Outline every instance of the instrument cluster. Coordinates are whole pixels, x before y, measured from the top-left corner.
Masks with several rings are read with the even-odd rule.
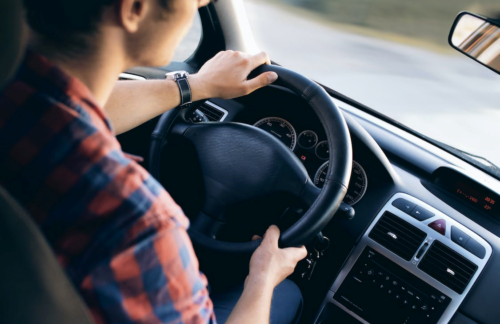
[[[330,152],[327,140],[322,138],[313,130],[309,129],[301,130],[297,137],[297,132],[291,123],[284,119],[279,117],[266,117],[254,123],[254,126],[260,128],[276,137],[293,152],[301,161],[304,165],[315,185],[319,188],[323,187],[325,179],[328,169]],[[362,199],[367,189],[368,183],[368,177],[363,167],[358,162],[353,161],[352,173],[347,193],[343,201],[350,205],[354,205]]]

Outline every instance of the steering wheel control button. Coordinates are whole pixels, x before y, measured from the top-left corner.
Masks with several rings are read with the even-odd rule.
[[[403,211],[408,214],[412,214],[411,213],[417,204],[411,202],[407,200],[402,198],[395,199],[392,203],[393,206]]]
[[[318,137],[316,133],[313,131],[308,130],[301,132],[298,137],[298,142],[299,146],[305,149],[310,149],[314,147],[318,142]]]
[[[484,247],[479,243],[473,239],[471,238],[469,238],[469,239],[465,245],[465,249],[467,250],[479,258],[483,259],[485,257],[486,253],[486,251]]]
[[[446,221],[443,219],[439,219],[429,224],[428,226],[434,230],[442,235],[445,235],[446,231]]]
[[[426,220],[434,216],[435,215],[431,212],[417,205],[413,210],[410,215],[417,219],[417,220],[422,221]]]
[[[451,226],[451,240],[456,243],[463,247],[465,247],[465,246],[469,239],[469,236],[455,226]]]

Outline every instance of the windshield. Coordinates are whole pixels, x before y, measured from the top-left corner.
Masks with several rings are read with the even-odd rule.
[[[500,14],[500,3],[495,0],[469,1],[463,0],[447,1],[425,0],[416,1],[378,0],[246,0],[245,4],[253,32],[259,47],[268,52],[272,60],[297,71],[376,110],[429,137],[463,151],[486,158],[495,164],[500,166],[500,150],[497,142],[500,137],[500,76],[452,49],[448,44],[448,34],[458,11],[467,10],[493,18]]]

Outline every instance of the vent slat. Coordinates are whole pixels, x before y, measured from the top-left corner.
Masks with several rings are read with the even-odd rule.
[[[470,267],[470,264],[466,264],[460,259],[463,259],[463,257],[455,252],[453,250],[454,254],[454,255],[452,255],[450,254],[449,256],[451,260],[450,261],[455,263],[460,266],[465,268],[467,268],[463,270],[469,269],[469,270],[472,274],[478,268],[476,267]],[[442,250],[440,247],[436,246],[436,254],[443,253],[443,252],[446,253],[447,252],[446,250]],[[456,255],[459,257],[458,258],[454,256],[455,255]],[[434,250],[433,253],[435,253]]]
[[[455,291],[462,289],[463,283],[459,283],[451,280],[445,276],[441,274],[443,272],[439,271],[436,271],[432,278],[434,278],[445,285],[446,286]]]
[[[410,238],[417,242],[420,240],[420,235],[413,235],[415,234],[411,232],[407,232],[405,225],[409,223],[403,224],[397,222],[396,223],[394,219],[386,218],[384,218],[381,223],[381,225],[383,224],[390,227],[394,227],[394,226],[399,229],[399,230],[407,233],[407,238]]]
[[[412,258],[426,237],[426,233],[395,215],[389,212],[385,212],[383,216],[379,220],[370,233],[369,237],[402,258],[408,261]],[[396,238],[391,237],[388,232],[395,234]]]
[[[476,269],[471,269],[468,264],[467,266],[461,262],[457,262],[452,258],[448,258],[446,259],[446,263],[441,259],[441,255],[447,252],[443,251],[439,251],[442,253],[436,253],[436,251],[430,251],[432,252],[428,255],[448,267],[450,266],[459,268],[463,270],[463,272],[469,275],[474,273]]]
[[[389,225],[381,223],[379,226],[380,228],[385,230],[385,233],[389,232],[393,232],[396,234],[406,233],[403,231],[405,230],[396,229],[393,227],[392,227]],[[408,236],[401,236],[401,240],[405,241],[405,243],[413,245],[415,244],[419,244],[419,240],[411,238],[407,235]]]
[[[392,243],[393,243],[393,239],[388,236],[388,235],[381,233],[376,232],[372,234],[381,240],[384,241],[389,244]],[[406,246],[402,244],[403,245],[397,246],[395,246],[393,247],[399,250],[405,251],[405,253],[411,253],[412,251],[411,247]]]
[[[435,241],[428,250],[417,267],[423,271],[456,292],[462,294],[479,267],[455,251],[438,241]]]
[[[439,259],[434,255],[428,255],[428,257],[432,259],[434,263],[435,264],[429,264],[429,266],[433,268],[437,271],[440,271],[445,272],[449,268],[454,271],[457,267],[453,266],[448,266]],[[455,274],[455,278],[462,283],[467,284],[469,279],[468,277],[463,274],[459,272]]]
[[[220,121],[223,117],[225,113],[225,112],[214,107],[204,103],[198,107],[198,111],[199,110],[211,121]]]

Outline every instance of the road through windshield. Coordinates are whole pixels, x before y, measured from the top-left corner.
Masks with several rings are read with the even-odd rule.
[[[486,158],[500,166],[500,151],[497,142],[500,138],[500,76],[453,50],[447,44],[447,35],[457,12],[446,18],[447,22],[439,21],[439,28],[446,28],[439,37],[418,39],[370,27],[357,26],[331,21],[327,15],[310,11],[298,0],[245,0],[245,6],[254,35],[260,48],[268,52],[273,60],[326,85],[390,117],[427,136],[457,148]],[[373,1],[352,1],[352,3],[377,3]],[[474,10],[465,4],[463,10]],[[427,28],[416,23],[415,28]],[[370,8],[358,6],[359,10]],[[387,20],[396,18],[387,15]],[[497,7],[500,13],[500,3]]]

